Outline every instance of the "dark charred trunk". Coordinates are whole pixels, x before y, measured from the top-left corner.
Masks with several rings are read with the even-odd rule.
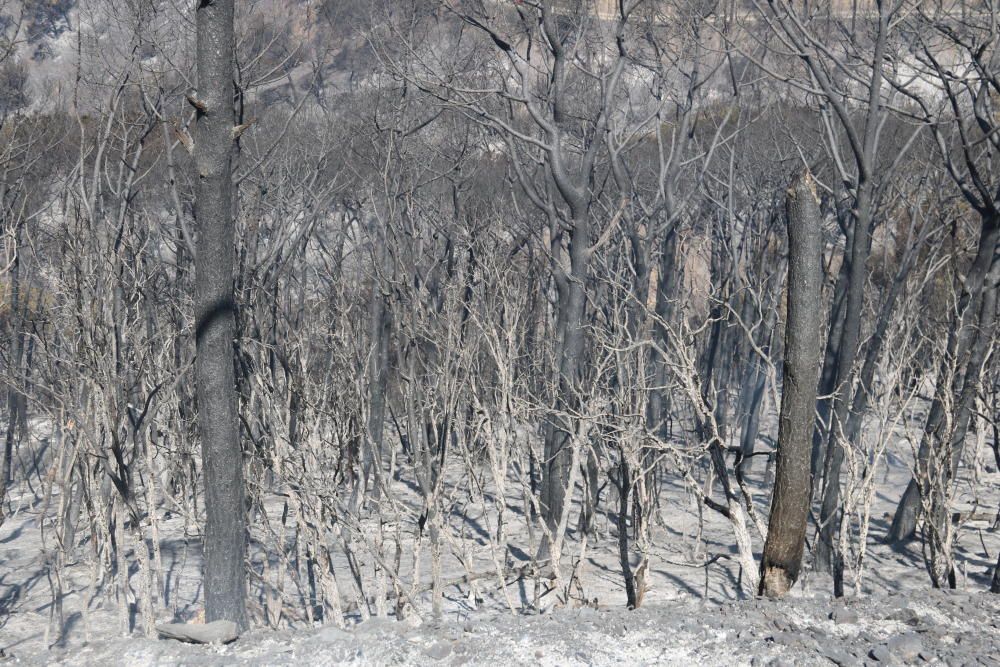
[[[811,446],[821,350],[821,252],[822,234],[819,209],[811,176],[807,172],[794,182],[788,193],[787,206],[789,250],[782,400],[780,412],[776,472],[768,529],[761,565],[760,593],[772,597],[782,597],[795,582],[799,573],[804,546],[812,489],[810,472]]]
[[[579,372],[584,350],[584,322],[586,299],[586,286],[590,257],[590,224],[585,211],[580,211],[575,217],[569,245],[570,273],[560,292],[560,316],[564,330],[559,357],[558,387],[554,412],[547,427],[544,448],[545,459],[542,463],[542,504],[546,525],[554,540],[564,509],[567,496],[572,490],[567,488],[570,467],[572,463],[572,442],[575,426],[569,415],[579,410],[578,390]],[[545,539],[541,553],[543,558],[547,557],[550,544]]]
[[[204,540],[204,588],[207,621],[229,620],[241,627],[247,626],[245,568],[246,546],[245,489],[239,427],[234,358],[235,323],[234,272],[235,229],[232,174],[234,134],[234,2],[230,0],[198,3],[196,11],[198,92],[192,102],[197,110],[194,155],[195,159],[197,243],[195,299],[196,317],[196,383],[199,433],[202,449],[207,521]]]
[[[619,555],[626,592],[628,609],[635,609],[637,605],[637,598],[635,582],[629,558],[628,528],[629,508],[629,497],[631,489],[631,474],[623,451],[620,450],[620,455],[618,488],[619,494],[618,529],[618,537]]]
[[[369,313],[370,345],[368,388],[370,409],[368,424],[368,442],[363,451],[362,474],[357,491],[354,506],[358,508],[365,495],[369,480],[374,478],[373,497],[376,501],[380,497],[382,478],[384,427],[386,412],[386,397],[388,354],[387,316],[382,285],[389,269],[389,257],[385,233],[377,216],[372,216],[370,223],[373,242],[373,271]]]

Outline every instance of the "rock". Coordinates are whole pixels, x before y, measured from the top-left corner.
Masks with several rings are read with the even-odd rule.
[[[449,643],[440,641],[433,644],[425,650],[425,654],[430,658],[434,660],[443,660],[449,656],[452,652],[452,647]]]
[[[907,607],[901,607],[890,614],[887,618],[890,620],[901,622],[911,626],[916,626],[922,621],[918,613],[911,608]]]
[[[917,658],[923,648],[921,638],[912,632],[892,638],[887,644],[887,648],[896,659],[906,662],[910,662]]]
[[[843,667],[853,667],[861,663],[858,659],[835,646],[831,645],[822,645],[819,650],[820,655],[836,665]]]
[[[837,607],[829,614],[829,618],[838,624],[857,624],[859,621],[859,616],[857,612],[852,609],[845,607]]]
[[[782,631],[774,634],[768,639],[778,645],[789,647],[798,647],[815,645],[815,641],[810,637],[794,632]]]
[[[869,653],[869,656],[879,662],[886,663],[890,662],[892,658],[892,654],[886,645],[880,644],[872,649]]]
[[[817,625],[810,624],[803,630],[811,636],[819,640],[825,640],[830,634],[827,628]]]
[[[785,631],[781,631],[771,634],[767,639],[772,642],[783,645],[788,645],[795,642],[796,637],[790,633]]]
[[[332,625],[325,626],[316,633],[315,638],[322,643],[334,643],[350,641],[354,638],[352,635],[343,629]]]
[[[237,625],[230,621],[220,620],[204,624],[189,624],[175,623],[157,624],[156,629],[160,637],[190,643],[202,644],[229,643],[235,641],[239,635]]]
[[[788,631],[792,629],[792,625],[789,623],[788,619],[782,616],[778,616],[771,619],[773,625],[777,630],[782,631]]]
[[[356,626],[355,633],[360,634],[376,636],[390,636],[396,634],[399,630],[399,622],[388,618],[373,616]]]
[[[965,657],[954,654],[947,654],[942,657],[942,661],[949,667],[961,667],[965,661]]]

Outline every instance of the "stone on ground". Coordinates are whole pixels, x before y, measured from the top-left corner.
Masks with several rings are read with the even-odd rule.
[[[155,627],[161,638],[172,639],[188,643],[203,644],[226,644],[234,641],[239,637],[237,625],[230,621],[221,620],[203,624],[193,624],[171,623],[159,624]]]

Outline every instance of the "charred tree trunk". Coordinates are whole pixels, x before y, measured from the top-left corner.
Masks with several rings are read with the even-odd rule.
[[[626,592],[628,609],[634,609],[638,606],[635,581],[629,558],[628,534],[629,496],[631,489],[631,475],[623,449],[619,449],[620,459],[619,469],[620,477],[618,485],[619,496],[618,529],[618,537],[619,555]]]
[[[242,455],[238,422],[234,351],[235,327],[234,270],[235,242],[232,169],[234,136],[234,0],[200,1],[196,9],[198,98],[189,98],[197,111],[194,157],[196,188],[195,215],[198,229],[195,291],[197,360],[195,367],[199,433],[202,449],[207,519],[204,542],[204,581],[206,621],[229,620],[244,628],[247,624],[245,571],[246,539],[245,496]]]
[[[743,424],[740,439],[740,449],[743,458],[741,464],[746,470],[752,467],[753,455],[760,430],[761,413],[764,401],[767,379],[767,375],[763,368],[764,360],[753,359],[748,365],[744,386],[744,397]],[[773,303],[765,322],[764,329],[766,338],[761,343],[761,348],[766,354],[770,354],[778,308]]]
[[[996,261],[994,257],[1000,238],[1000,219],[993,215],[984,215],[977,253],[965,280],[957,314],[949,336],[946,353],[938,373],[938,384],[927,419],[916,462],[917,474],[925,474],[932,453],[946,435],[942,433],[948,420],[944,412],[946,392],[962,396],[961,387],[947,386],[946,378],[951,377],[944,365],[952,363],[958,365],[956,374],[969,379],[978,374],[983,362],[979,355],[970,355],[980,330],[975,321],[981,316],[980,303],[983,289],[996,289],[995,285],[988,284],[987,274]],[[918,479],[912,477],[897,507],[886,541],[897,545],[909,540],[914,536],[920,508],[921,496]],[[953,438],[964,440],[965,428],[957,428]],[[963,406],[960,400],[956,412],[960,414],[972,406]]]
[[[924,501],[921,505],[927,513],[923,533],[930,542],[924,556],[931,555],[947,564],[948,581],[951,588],[955,588],[954,564],[951,553],[952,541],[949,537],[952,533],[951,516],[952,484],[962,460],[966,438],[973,414],[976,398],[980,392],[982,370],[986,360],[996,322],[998,289],[1000,285],[1000,256],[995,256],[981,296],[979,312],[975,324],[976,332],[964,371],[953,383],[958,398],[950,421],[951,431],[945,433],[946,441],[936,443],[944,449],[930,452],[924,468],[918,467],[917,472],[923,474],[925,482],[921,489]],[[933,562],[927,562],[936,587],[938,573],[933,566]]]
[[[5,499],[8,486],[13,483],[13,462],[16,444],[19,444],[26,430],[27,420],[27,411],[26,398],[19,384],[23,383],[23,362],[25,343],[24,323],[27,318],[26,307],[22,304],[21,285],[22,279],[21,240],[23,224],[18,222],[14,229],[14,254],[10,269],[10,347],[7,372],[9,377],[8,396],[8,421],[4,445],[2,475],[0,482],[0,502]]]
[[[390,269],[386,236],[382,221],[376,216],[371,216],[369,221],[373,242],[373,268],[371,300],[369,306],[369,325],[371,350],[368,363],[369,374],[368,381],[370,408],[368,423],[369,442],[365,446],[362,456],[362,474],[355,492],[355,498],[351,505],[357,510],[362,506],[370,479],[374,479],[373,498],[379,500],[383,482],[382,477],[384,430],[386,400],[388,353],[388,317],[383,289],[383,283]]]
[[[542,482],[542,495],[546,524],[554,542],[558,539],[557,530],[564,511],[567,494],[572,492],[567,486],[572,457],[574,425],[569,417],[579,409],[578,390],[579,371],[585,344],[584,334],[586,295],[586,283],[590,259],[590,225],[586,211],[581,210],[575,217],[569,245],[570,273],[563,282],[563,287],[560,291],[560,317],[565,328],[559,355],[558,390],[553,414],[545,437]],[[540,555],[543,559],[548,557],[550,545],[546,539]]]
[[[849,262],[849,284],[847,290],[844,319],[837,361],[832,414],[823,470],[823,492],[816,555],[817,568],[833,571],[835,596],[842,597],[842,560],[837,547],[841,508],[840,487],[840,475],[845,453],[843,448],[851,444],[846,441],[847,425],[852,404],[853,372],[860,346],[862,313],[867,276],[866,265],[870,253],[873,198],[873,186],[870,180],[865,179],[859,182],[850,252],[844,261]]]
[[[927,229],[926,225],[919,233],[913,243],[909,244],[903,260],[886,295],[882,298],[882,302],[874,328],[869,340],[864,361],[859,374],[858,385],[855,391],[851,413],[848,419],[847,438],[848,442],[856,442],[861,436],[864,415],[868,408],[871,396],[876,367],[887,338],[887,334],[896,305],[903,290],[910,272],[915,264],[924,240]]]
[[[597,533],[596,519],[599,506],[601,489],[600,482],[600,470],[598,456],[592,448],[587,454],[587,458],[582,470],[583,488],[583,496],[579,519],[579,530],[581,534],[586,534],[592,537],[596,537]]]
[[[675,227],[671,227],[665,234],[661,247],[658,265],[656,290],[655,319],[652,329],[652,337],[662,344],[667,336],[663,323],[671,321],[674,313],[672,302],[680,276],[680,269],[675,261],[677,246],[677,235]],[[661,437],[665,437],[669,431],[670,406],[668,393],[661,390],[655,390],[650,393],[650,399],[647,418],[650,429]],[[654,361],[654,382],[657,387],[666,385],[667,369],[667,361],[656,354]]]
[[[821,351],[821,248],[822,236],[818,204],[811,176],[807,172],[794,182],[788,193],[787,206],[789,249],[783,388],[778,437],[776,474],[767,535],[761,565],[760,593],[772,597],[782,597],[796,581],[801,564],[811,497],[811,443]]]
[[[813,436],[811,473],[814,481],[821,478],[829,435],[829,426],[832,408],[831,396],[835,387],[843,320],[843,310],[846,305],[847,279],[846,261],[842,266],[834,285],[834,291],[830,313],[830,321],[818,393],[822,398],[818,400],[816,424]]]
[[[1000,554],[998,554],[998,558],[996,567],[995,567],[990,590],[992,594],[1000,594]]]

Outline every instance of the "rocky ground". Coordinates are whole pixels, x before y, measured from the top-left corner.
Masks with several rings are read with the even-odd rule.
[[[391,664],[496,665],[910,665],[1000,665],[1000,595],[930,591],[921,596],[879,595],[838,602],[826,596],[796,597],[780,602],[756,600],[718,605],[689,602],[649,606],[638,610],[578,608],[524,616],[479,614],[400,622],[375,618],[344,630],[328,627],[311,631],[253,631],[226,646],[197,646],[169,640],[129,639],[102,640],[69,651],[7,655],[10,664],[123,665],[387,665]]]

